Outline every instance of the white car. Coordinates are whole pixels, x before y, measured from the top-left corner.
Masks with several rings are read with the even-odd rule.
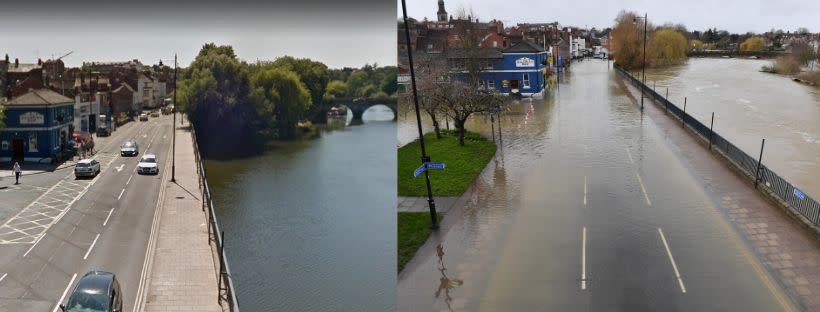
[[[155,155],[151,154],[147,154],[142,156],[138,164],[137,169],[137,174],[158,174],[159,170],[157,164],[157,159]]]
[[[76,178],[87,177],[93,177],[100,173],[101,168],[100,164],[97,160],[89,159],[85,159],[78,161],[76,165],[74,170]]]

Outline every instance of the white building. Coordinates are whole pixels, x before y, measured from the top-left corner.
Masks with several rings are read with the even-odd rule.
[[[80,95],[75,95],[74,114],[73,126],[76,131],[87,132],[93,133],[96,130],[98,117],[100,114],[100,100],[102,96],[102,92],[98,92],[96,97],[92,100],[83,102]]]

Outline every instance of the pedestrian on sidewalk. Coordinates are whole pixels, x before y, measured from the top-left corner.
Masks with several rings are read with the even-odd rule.
[[[15,162],[13,166],[13,172],[14,170],[16,180],[15,185],[19,184],[19,180],[22,173],[21,167],[18,162]]]

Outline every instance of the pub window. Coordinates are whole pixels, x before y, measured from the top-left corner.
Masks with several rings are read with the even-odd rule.
[[[488,88],[492,90],[495,89],[494,82],[494,80],[488,80]]]
[[[525,88],[529,88],[530,86],[530,78],[528,73],[524,73],[523,79],[523,83]]]
[[[38,152],[37,137],[35,133],[31,133],[30,135],[29,133],[29,152]]]

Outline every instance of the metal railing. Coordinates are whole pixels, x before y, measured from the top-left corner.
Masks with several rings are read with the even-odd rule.
[[[619,66],[614,63],[614,68],[620,73],[629,79],[632,83],[665,108],[667,112],[681,120],[682,125],[687,125],[704,140],[710,143],[710,148],[713,146],[720,151],[733,162],[753,180],[755,184],[767,189],[793,210],[805,217],[807,221],[816,226],[820,226],[820,203],[808,195],[802,192],[792,184],[761,163],[760,159],[756,159],[746,153],[726,139],[713,131],[713,127],[708,127],[689,114],[685,112],[685,105],[683,110],[663,96]]]
[[[200,177],[199,181],[200,189],[203,195],[202,202],[202,210],[206,212],[208,216],[208,244],[215,243],[218,251],[219,267],[219,272],[217,272],[217,277],[219,292],[218,301],[221,305],[225,300],[231,312],[238,312],[239,310],[234,288],[231,272],[224,251],[224,231],[221,231],[216,217],[210,189],[208,183],[205,168],[200,153],[198,145],[197,138],[193,125],[191,123],[191,133],[198,172]]]

